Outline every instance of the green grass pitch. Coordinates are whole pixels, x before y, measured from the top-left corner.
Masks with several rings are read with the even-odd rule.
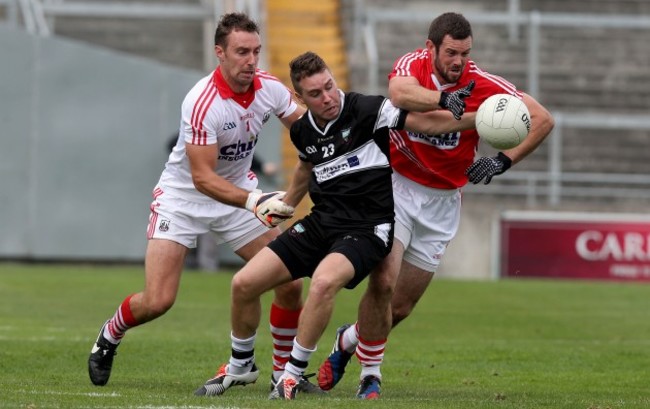
[[[125,296],[142,288],[143,275],[141,267],[45,266],[0,264],[0,408],[280,408],[463,408],[536,408],[597,409],[650,408],[650,285],[567,281],[513,280],[490,282],[435,280],[411,317],[395,329],[388,343],[383,370],[383,392],[380,401],[368,402],[354,400],[360,370],[355,358],[339,386],[325,396],[299,395],[295,402],[268,401],[271,349],[267,318],[270,297],[263,298],[264,312],[255,354],[262,373],[257,384],[233,388],[220,398],[193,397],[193,392],[229,357],[229,275],[185,272],[176,304],[164,317],[129,332],[117,354],[109,385],[97,388],[88,381],[87,356],[100,325],[110,316]],[[314,372],[328,353],[336,326],[354,319],[359,297],[366,285],[356,290],[341,292],[332,321],[307,370]]]

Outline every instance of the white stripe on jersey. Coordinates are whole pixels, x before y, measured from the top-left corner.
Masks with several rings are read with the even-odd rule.
[[[517,90],[513,84],[501,77],[496,75],[490,74],[478,68],[474,62],[470,60],[469,67],[469,71],[476,74],[497,85],[502,88],[510,94],[522,99],[523,95],[522,92]]]
[[[397,108],[391,103],[389,99],[385,99],[382,104],[373,130],[373,133],[380,129],[384,127],[393,128],[397,126],[400,116],[401,110]]]
[[[376,168],[390,167],[388,159],[372,139],[358,148],[336,158],[331,161],[323,163],[314,167],[313,171],[318,183],[324,182],[340,176]]]
[[[412,162],[425,172],[431,174],[436,175],[439,173],[425,166],[409,148],[409,144],[405,143],[402,137],[402,133],[395,130],[390,130],[389,134],[391,142],[396,146],[399,151],[403,154]]]
[[[410,71],[410,66],[413,61],[418,59],[422,59],[427,57],[428,52],[426,49],[419,52],[413,52],[406,54],[396,61],[395,66],[396,76],[413,76]]]

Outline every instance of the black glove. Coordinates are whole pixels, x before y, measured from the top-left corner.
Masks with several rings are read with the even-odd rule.
[[[477,184],[485,178],[484,184],[489,184],[493,176],[502,174],[510,168],[512,164],[512,160],[500,151],[495,157],[481,157],[468,168],[465,173],[473,184]]]
[[[466,106],[464,99],[470,96],[475,84],[474,80],[471,80],[469,84],[465,87],[452,92],[441,92],[440,99],[438,104],[441,108],[446,109],[453,113],[455,119],[460,120],[464,112]]]

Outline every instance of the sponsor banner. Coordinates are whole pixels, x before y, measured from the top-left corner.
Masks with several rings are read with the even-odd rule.
[[[576,278],[631,281],[650,281],[650,217],[643,215],[627,215],[604,213],[511,212],[505,212],[499,222],[498,269],[501,277],[523,277]]]

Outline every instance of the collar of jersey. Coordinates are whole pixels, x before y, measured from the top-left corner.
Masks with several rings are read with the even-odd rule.
[[[230,98],[245,108],[247,108],[253,102],[256,91],[262,88],[262,82],[256,74],[253,80],[253,86],[243,93],[235,93],[225,80],[218,66],[213,75],[213,82],[217,88],[220,96],[224,99],[228,99]]]
[[[328,122],[322,131],[313,118],[311,111],[308,111],[308,117],[311,124],[313,128],[323,135],[326,135],[329,128],[333,124],[339,119],[343,110],[345,101],[345,93],[339,89],[338,91],[340,95],[340,108],[338,116],[334,119]]]

